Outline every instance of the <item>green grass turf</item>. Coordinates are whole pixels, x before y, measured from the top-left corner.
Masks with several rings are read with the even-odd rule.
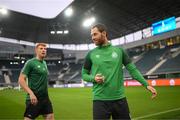
[[[180,119],[180,86],[175,86],[177,87],[156,87],[158,94],[157,98],[153,100],[151,100],[150,96],[151,96],[150,92],[149,92],[142,87],[127,87],[126,90],[126,94],[129,105],[131,116],[134,119]],[[92,97],[91,88],[51,88],[49,89],[49,93],[54,109],[55,119],[66,120],[91,120],[92,118]],[[25,107],[25,94],[23,91],[13,90],[1,90],[0,93],[0,119],[23,119],[23,115]],[[43,117],[39,117],[40,120]]]

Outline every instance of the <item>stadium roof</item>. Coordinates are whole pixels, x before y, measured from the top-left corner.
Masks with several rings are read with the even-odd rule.
[[[0,3],[0,7],[18,12],[35,16],[43,18],[52,18],[56,17],[59,13],[69,5],[73,0],[1,0]]]
[[[65,16],[63,10],[57,17],[50,19],[45,19],[13,11],[10,10],[8,15],[4,16],[0,14],[0,36],[3,37],[11,38],[19,40],[23,40],[31,42],[43,42],[55,44],[81,44],[92,43],[90,35],[90,27],[83,27],[82,23],[84,19],[94,16],[96,20],[95,23],[102,23],[106,25],[109,31],[109,39],[112,39],[126,35],[151,26],[151,24],[160,20],[174,16],[179,18],[180,14],[180,0],[75,0],[66,8],[70,7],[74,10],[74,14],[72,16],[68,17]],[[50,31],[59,31],[61,30],[69,30],[69,34],[51,34]]]

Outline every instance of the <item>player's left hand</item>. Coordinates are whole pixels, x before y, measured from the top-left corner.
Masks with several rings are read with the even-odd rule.
[[[36,105],[38,102],[37,97],[33,94],[35,93],[31,93],[30,96],[31,104]]]
[[[152,94],[152,98],[151,96],[152,99],[156,97],[157,96],[157,92],[155,88],[151,86],[147,86],[147,88]]]

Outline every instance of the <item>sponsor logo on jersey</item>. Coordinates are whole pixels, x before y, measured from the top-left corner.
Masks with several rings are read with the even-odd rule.
[[[112,58],[117,58],[118,56],[119,55],[115,52],[112,53]]]

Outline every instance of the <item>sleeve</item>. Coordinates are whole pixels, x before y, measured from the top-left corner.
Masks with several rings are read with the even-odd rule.
[[[27,61],[21,71],[21,73],[22,73],[27,76],[28,76],[31,69],[31,65],[30,61]]]
[[[132,77],[134,79],[140,82],[143,86],[147,87],[148,86],[148,82],[145,80],[143,76],[140,72],[136,67],[134,63],[133,64],[130,58],[125,50],[123,50],[123,63],[126,68]]]
[[[44,64],[46,68],[47,72],[48,76],[49,74],[49,72],[46,61],[43,61]]]
[[[92,62],[90,58],[90,54],[89,52],[85,58],[85,61],[83,66],[82,69],[82,78],[84,81],[91,82],[95,82],[94,78],[95,77],[90,74],[91,70]]]
[[[122,50],[122,59],[123,57],[122,61],[124,66],[125,66],[132,62],[129,56],[125,50],[123,48]]]

